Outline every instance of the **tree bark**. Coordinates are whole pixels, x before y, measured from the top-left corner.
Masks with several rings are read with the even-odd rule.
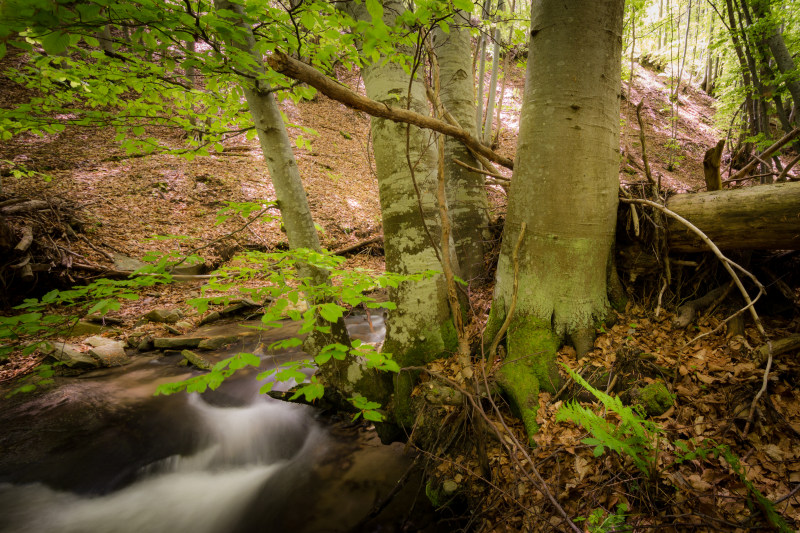
[[[787,76],[786,83],[787,88],[792,96],[793,106],[796,110],[800,105],[800,76],[797,70],[792,55],[787,48],[782,35],[778,27],[774,22],[770,21],[767,32],[766,40],[772,54],[781,73]],[[764,0],[760,0],[755,3],[755,11],[760,20],[771,17],[769,2]]]
[[[708,149],[705,153],[703,163],[705,179],[708,191],[722,190],[722,184],[720,172],[721,158],[725,141],[725,139],[721,139],[715,147]]]
[[[459,160],[473,167],[478,167],[477,160],[462,142],[448,136],[445,140],[445,174],[448,209],[453,227],[453,238],[462,277],[466,280],[480,282],[484,274],[484,263],[485,243],[488,239],[488,202],[486,194],[484,176],[456,164],[453,160]],[[476,112],[475,105],[474,86],[471,75],[471,47],[467,16],[462,12],[457,12],[447,34],[438,27],[434,31],[434,49],[438,59],[441,86],[440,97],[443,105],[462,127],[471,127]],[[469,134],[477,136],[474,127]]]
[[[431,270],[442,271],[442,265],[433,244],[442,233],[436,199],[438,155],[432,133],[409,124],[396,122],[384,116],[373,116],[371,129],[373,149],[379,187],[387,271],[411,275]],[[422,365],[457,349],[457,338],[449,307],[446,280],[441,273],[417,282],[407,281],[390,290],[390,298],[397,308],[388,312],[386,339],[382,349],[392,354],[401,367]],[[428,102],[423,84],[417,79],[412,81],[401,65],[381,59],[365,66],[362,73],[367,97],[380,107],[431,120],[428,116]],[[409,429],[415,418],[410,405],[410,395],[417,377],[409,372],[402,372],[395,378],[393,414],[396,423]],[[395,0],[384,0],[384,22],[391,27],[395,16],[404,10],[402,3]],[[354,18],[372,20],[363,4],[349,3],[347,7]]]
[[[531,10],[531,36],[517,157],[509,197],[509,205],[497,273],[495,293],[485,341],[490,341],[505,320],[514,294],[515,266],[519,267],[517,303],[506,338],[507,358],[499,376],[504,388],[521,416],[529,434],[536,431],[535,410],[539,388],[556,391],[559,377],[555,367],[555,352],[563,335],[569,335],[582,352],[590,347],[596,319],[606,318],[609,306],[606,294],[606,265],[614,238],[618,186],[619,148],[619,109],[623,0],[600,2],[578,0],[566,3],[554,0],[534,0]],[[528,228],[519,253],[519,265],[514,265],[512,251],[524,221]]]
[[[669,198],[666,207],[687,219],[701,230],[721,249],[800,249],[800,182],[789,182],[730,190],[678,195]],[[668,225],[668,243],[670,251],[683,252],[699,252],[708,250],[706,245],[679,223],[669,220]]]

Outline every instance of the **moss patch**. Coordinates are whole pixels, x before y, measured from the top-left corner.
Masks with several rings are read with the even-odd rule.
[[[668,390],[665,384],[661,381],[657,381],[642,388],[639,393],[639,398],[648,416],[659,416],[665,413],[674,403],[674,396]]]
[[[559,340],[544,320],[529,317],[516,317],[512,320],[507,339],[508,352],[505,361],[498,374],[498,382],[509,399],[513,410],[522,420],[530,440],[538,430],[536,415],[538,407],[538,397],[540,390],[555,392],[560,382],[558,371],[555,364],[556,352],[559,346]]]
[[[409,347],[387,340],[383,348],[384,352],[392,353],[395,360],[401,367],[414,366],[421,366],[439,358],[446,357],[457,350],[457,333],[451,320],[448,320],[438,327],[427,328]],[[396,423],[407,428],[413,425],[415,414],[411,404],[411,393],[419,377],[419,372],[402,372],[394,378],[394,407],[393,412]]]

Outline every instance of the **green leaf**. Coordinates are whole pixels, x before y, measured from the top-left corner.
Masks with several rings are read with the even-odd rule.
[[[60,31],[55,31],[46,35],[41,38],[41,44],[47,53],[53,55],[57,55],[64,52],[69,44],[70,40],[69,35]]]
[[[368,12],[372,18],[373,22],[382,21],[383,15],[383,6],[379,0],[366,0],[366,7]]]
[[[469,0],[453,0],[453,4],[455,8],[466,11],[467,13],[471,13],[474,7],[473,3]]]
[[[385,419],[383,415],[377,411],[371,410],[363,411],[363,417],[367,420],[375,422],[381,422]]]
[[[344,309],[340,306],[336,304],[332,303],[324,303],[319,306],[319,310],[320,316],[324,319],[329,322],[336,322],[339,318],[343,316]]]

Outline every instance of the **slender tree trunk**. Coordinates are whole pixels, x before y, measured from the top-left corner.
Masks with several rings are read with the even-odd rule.
[[[485,187],[485,180],[482,174],[472,172],[453,161],[457,159],[475,168],[480,167],[472,153],[458,140],[448,137],[445,140],[445,172],[448,208],[453,227],[453,238],[462,277],[466,280],[480,283],[484,275],[484,263],[485,243],[488,239],[488,204]],[[439,64],[441,85],[440,96],[443,105],[462,127],[473,128],[471,134],[476,135],[473,125],[476,111],[475,104],[474,86],[471,76],[471,46],[467,15],[460,11],[455,16],[447,34],[438,27],[434,30],[434,48]]]
[[[506,319],[513,301],[515,305],[506,336],[507,357],[499,379],[522,417],[529,433],[536,431],[535,410],[539,389],[556,391],[559,379],[555,366],[555,352],[563,335],[570,335],[580,353],[590,348],[596,320],[607,316],[606,267],[614,237],[618,183],[619,139],[619,110],[623,1],[574,0],[568,3],[555,0],[533,0],[531,14],[531,38],[515,174],[510,188],[508,212],[498,267],[492,310],[484,341],[491,340]],[[522,239],[518,255],[513,250],[522,232]],[[520,290],[514,294],[516,276]]]
[[[254,63],[252,78],[243,79],[241,85],[251,113],[277,199],[283,223],[291,249],[305,248],[321,252],[320,243],[308,204],[289,137],[278,106],[270,87],[258,78],[264,73],[262,59],[256,51],[254,38],[250,28],[243,19],[242,6],[226,0],[214,0],[215,9],[234,12],[239,18],[230,22],[247,30],[245,41],[231,41],[231,46],[252,56]],[[363,368],[361,364],[352,358],[348,358],[343,361],[333,360],[319,369],[323,378],[339,392],[347,397],[356,391],[371,398],[382,402],[387,393],[381,386],[383,379],[376,371]],[[331,333],[326,335],[310,335],[304,348],[312,354],[331,342],[338,342],[349,346],[349,336],[341,318],[338,322],[331,324]],[[317,286],[328,282],[328,271],[306,265],[301,267],[301,274],[310,277]]]
[[[481,30],[478,46],[478,54],[479,60],[477,76],[477,104],[475,120],[478,139],[482,139],[482,132],[484,104],[483,100],[484,88],[484,82],[486,63],[486,51],[488,39],[487,35]],[[484,0],[482,11],[482,20],[488,18],[490,4],[491,0]]]
[[[498,79],[500,43],[501,38],[499,26],[497,23],[497,18],[504,7],[503,0],[498,0],[495,26],[493,30],[493,45],[492,74],[489,86],[489,91],[483,128],[482,142],[487,145],[490,144],[492,129],[492,120],[494,113]]]

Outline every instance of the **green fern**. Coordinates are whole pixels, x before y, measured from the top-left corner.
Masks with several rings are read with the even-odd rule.
[[[578,374],[562,364],[566,371],[576,382],[594,395],[604,406],[606,410],[615,413],[619,418],[619,423],[614,423],[573,401],[565,404],[558,410],[556,421],[572,421],[587,430],[593,436],[582,439],[583,443],[594,446],[594,454],[597,458],[609,449],[622,456],[630,457],[638,469],[649,476],[655,463],[656,451],[653,440],[661,432],[657,425],[645,419],[632,407],[624,406],[619,398],[611,396],[594,388]]]

